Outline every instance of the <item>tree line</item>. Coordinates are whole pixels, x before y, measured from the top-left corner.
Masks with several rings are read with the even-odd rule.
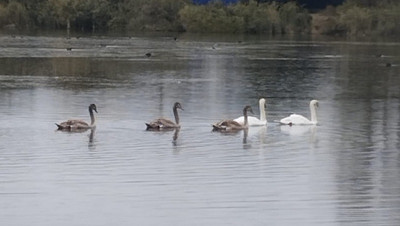
[[[308,10],[304,8],[295,1],[266,1],[252,0],[240,1],[235,4],[225,4],[221,1],[216,0],[204,5],[193,4],[191,0],[28,0],[0,0],[0,29],[33,30],[37,29],[44,30],[55,30],[64,29],[88,32],[105,31],[155,31],[225,33],[249,33],[278,35],[287,34],[310,33],[312,26],[312,17]],[[333,33],[352,34],[368,33],[389,34],[398,34],[400,30],[399,26],[400,4],[393,0],[347,0],[344,4],[334,8],[329,14],[329,23],[322,23],[324,33],[329,34]]]
[[[364,36],[396,36],[400,35],[400,1],[396,0],[348,0],[337,7],[328,7],[323,11],[319,12],[314,18],[314,24],[319,24],[322,34],[333,35]],[[316,18],[320,18],[320,22],[318,22]]]

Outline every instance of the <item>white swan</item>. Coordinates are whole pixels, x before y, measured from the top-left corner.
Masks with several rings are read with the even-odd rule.
[[[280,120],[281,125],[282,124],[289,125],[314,125],[318,124],[316,109],[319,105],[318,101],[316,100],[311,100],[310,105],[311,116],[311,120],[310,120],[305,117],[301,115],[296,114],[292,114],[289,116]]]
[[[260,117],[260,119],[257,118],[252,116],[248,116],[248,126],[262,126],[267,124],[266,115],[266,110],[265,112],[266,104],[266,100],[263,98],[262,97],[259,101]],[[243,125],[244,123],[244,116],[242,116],[233,120]]]

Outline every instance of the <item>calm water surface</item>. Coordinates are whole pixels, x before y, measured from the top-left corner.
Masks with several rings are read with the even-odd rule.
[[[5,225],[281,225],[400,225],[400,43],[387,42],[299,41],[283,41],[258,38],[197,37],[183,36],[174,41],[172,37],[87,37],[67,39],[55,36],[16,36],[2,35],[0,40],[0,220]],[[248,133],[224,134],[211,132],[211,124],[221,119],[239,117],[245,104],[252,106],[257,116],[259,97],[266,97],[268,126],[250,128]],[[98,106],[97,130],[80,133],[55,132],[55,123],[71,118],[89,119],[87,108],[92,102]],[[181,102],[185,111],[179,111],[182,127],[180,131],[147,132],[144,123],[160,116],[172,117],[172,104],[177,101]],[[308,105],[311,99],[319,99],[319,126],[280,126],[276,121],[294,112],[310,117]],[[151,57],[144,56],[150,51]]]

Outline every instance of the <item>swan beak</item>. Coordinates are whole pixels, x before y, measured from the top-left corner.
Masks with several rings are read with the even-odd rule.
[[[93,110],[97,113],[98,113],[96,108]]]

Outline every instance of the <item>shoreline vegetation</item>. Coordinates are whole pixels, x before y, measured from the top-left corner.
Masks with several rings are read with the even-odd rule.
[[[124,32],[180,32],[203,33],[260,34],[274,35],[315,34],[337,36],[364,36],[368,35],[383,36],[393,36],[400,35],[400,2],[396,0],[371,0],[367,1],[359,0],[346,0],[343,4],[336,7],[328,6],[326,9],[311,13],[294,1],[283,3],[271,1],[242,0],[235,4],[224,4],[220,1],[213,1],[205,5],[197,5],[188,0],[34,0],[30,1],[18,0],[0,0],[0,31],[66,30],[69,36],[70,31],[89,32],[119,31]]]

